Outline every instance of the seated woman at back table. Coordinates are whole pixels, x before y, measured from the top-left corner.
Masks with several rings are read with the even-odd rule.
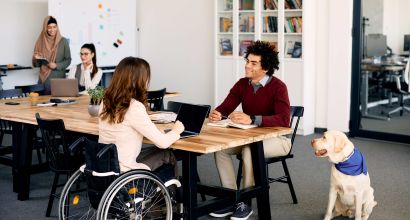
[[[80,52],[80,56],[82,63],[72,67],[69,72],[67,78],[74,78],[78,79],[79,87],[79,91],[84,93],[89,89],[93,89],[100,83],[102,76],[102,71],[97,65],[97,59],[95,46],[91,43],[87,43],[82,46]]]
[[[171,150],[167,150],[168,147],[180,138],[180,134],[184,130],[184,126],[180,121],[176,121],[171,131],[167,133],[161,132],[150,119],[147,112],[147,90],[150,78],[150,67],[147,61],[140,58],[132,57],[128,57],[120,61],[115,71],[111,82],[104,95],[99,112],[99,142],[105,144],[114,143],[117,147],[119,163],[121,172],[125,172],[132,169],[145,169],[157,172],[163,173],[163,169],[158,168],[168,167],[166,170],[173,172],[174,165],[176,164],[176,160]],[[143,137],[145,137],[153,142],[157,147],[141,150],[142,147]],[[163,179],[173,178],[168,175],[175,175],[167,172],[168,176]]]

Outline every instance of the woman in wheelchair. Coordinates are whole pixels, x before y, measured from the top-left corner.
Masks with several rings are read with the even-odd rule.
[[[64,188],[60,199],[59,214],[59,219],[172,219],[173,213],[171,194],[166,187],[171,184],[180,185],[179,181],[173,180],[162,183],[174,176],[175,157],[171,151],[167,149],[170,145],[180,138],[180,133],[184,130],[184,126],[181,122],[177,121],[170,132],[166,133],[159,130],[151,121],[147,112],[147,91],[150,79],[150,66],[144,59],[132,57],[128,57],[119,62],[114,73],[110,85],[105,92],[99,113],[99,139],[97,143],[85,139],[77,141],[76,146],[81,141],[85,147],[86,164],[69,179]],[[141,150],[144,136],[153,142],[157,147]]]

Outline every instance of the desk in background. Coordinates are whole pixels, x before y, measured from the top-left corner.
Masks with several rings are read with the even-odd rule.
[[[363,62],[361,66],[361,74],[362,72],[361,78],[362,82],[361,83],[361,95],[360,100],[361,98],[361,111],[362,117],[367,118],[377,119],[384,120],[389,120],[389,118],[375,115],[372,115],[368,113],[369,105],[369,100],[368,102],[369,94],[369,75],[373,72],[385,72],[385,71],[389,72],[393,74],[397,74],[405,69],[405,64],[401,63],[389,62],[382,62],[377,64],[375,63]]]
[[[269,187],[267,178],[263,147],[263,140],[292,133],[292,129],[288,128],[273,127],[255,128],[246,130],[231,128],[219,128],[205,125],[199,136],[179,140],[172,145],[173,149],[181,151],[182,158],[183,192],[183,201],[188,219],[196,219],[201,216],[217,210],[228,204],[232,204],[239,199],[243,200],[256,197],[259,219],[271,219],[269,196]],[[58,118],[63,119],[67,130],[87,135],[98,136],[98,118],[90,116],[87,111],[89,98],[87,96],[77,97],[78,104],[52,107],[41,107],[31,106],[28,98],[14,99],[13,102],[20,102],[20,105],[5,105],[5,100],[0,100],[0,119],[11,121],[13,125],[13,145],[16,150],[13,153],[13,166],[16,171],[13,177],[13,190],[17,192],[19,200],[27,200],[29,196],[30,174],[28,168],[31,163],[32,146],[31,139],[34,133],[33,125],[36,125],[35,113],[39,112],[42,118]],[[237,191],[216,186],[210,186],[197,183],[196,177],[197,163],[197,158],[203,154],[213,153],[221,150],[240,146],[246,144],[251,144],[251,150],[255,182],[255,186],[243,190]],[[197,192],[210,195],[216,198],[201,204],[197,203]],[[170,128],[173,124],[157,124],[158,129]],[[40,101],[47,101],[51,96],[43,96]],[[149,143],[145,138],[144,142]]]
[[[0,90],[4,89],[2,88],[3,84],[1,77],[6,76],[7,76],[7,71],[16,70],[28,69],[32,69],[32,67],[22,66],[15,64],[11,64],[7,65],[0,65]]]

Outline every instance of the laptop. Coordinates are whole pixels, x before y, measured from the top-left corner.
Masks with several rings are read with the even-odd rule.
[[[200,132],[204,123],[205,119],[208,114],[210,110],[210,106],[204,105],[198,105],[182,103],[181,105],[178,113],[176,119],[182,122],[185,128],[185,130],[180,134],[181,138],[185,138],[199,135]]]
[[[74,97],[79,96],[78,80],[76,78],[72,79],[57,78],[55,79],[50,79],[50,82],[51,96],[56,97]]]

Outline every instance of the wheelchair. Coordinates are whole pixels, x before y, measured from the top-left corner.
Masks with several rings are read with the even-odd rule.
[[[132,220],[153,219],[164,219],[169,220],[174,219],[183,218],[182,203],[178,203],[178,189],[181,185],[178,180],[172,179],[164,183],[161,179],[152,172],[144,170],[133,170],[120,174],[116,146],[113,144],[102,144],[91,141],[86,138],[82,137],[72,144],[70,147],[71,152],[78,150],[81,145],[85,155],[86,164],[82,166],[69,178],[62,191],[59,201],[58,215],[60,220],[89,219],[101,220],[110,219],[128,219]]]

